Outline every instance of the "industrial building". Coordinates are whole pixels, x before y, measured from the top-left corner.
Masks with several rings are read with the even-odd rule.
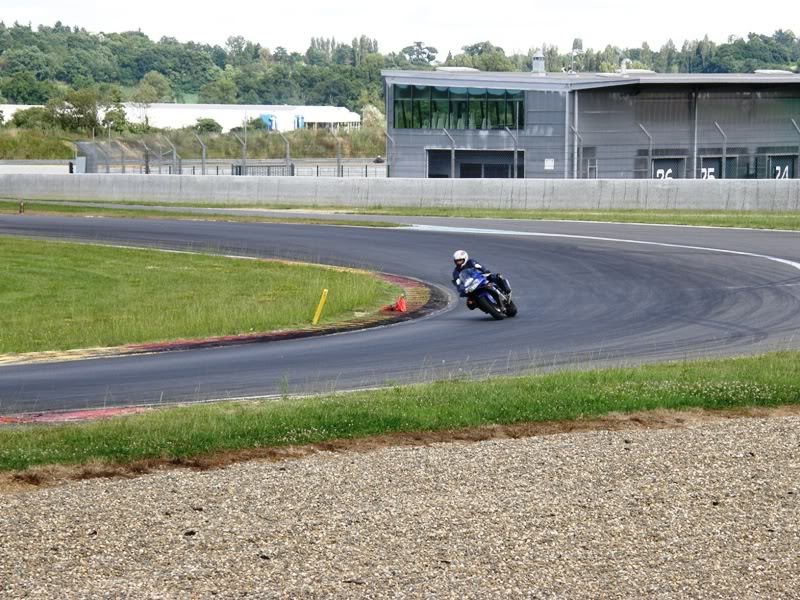
[[[157,103],[145,106],[126,103],[124,107],[130,121],[142,123],[146,117],[150,125],[157,128],[168,128],[175,129],[194,126],[199,118],[211,118],[220,124],[225,131],[242,126],[245,120],[262,118],[270,129],[286,132],[304,128],[314,129],[321,128],[349,130],[361,127],[361,116],[343,107],[325,106],[264,105],[200,104]]]
[[[534,58],[532,73],[480,72],[471,69],[441,68],[431,71],[382,71],[386,86],[387,150],[390,176],[442,178],[652,178],[797,178],[800,149],[800,75],[782,71],[761,71],[751,74],[659,74],[647,71],[622,69],[616,73],[546,73],[541,53]]]
[[[199,118],[211,118],[221,125],[224,131],[243,126],[245,120],[262,118],[270,129],[284,132],[303,128],[314,129],[323,128],[337,130],[347,130],[356,129],[361,126],[361,116],[343,107],[329,106],[259,105],[157,103],[149,104],[129,103],[123,104],[128,120],[134,123],[144,123],[146,119],[150,126],[161,129],[177,129],[195,126]],[[8,122],[15,112],[42,105],[20,105],[0,104],[0,110]]]

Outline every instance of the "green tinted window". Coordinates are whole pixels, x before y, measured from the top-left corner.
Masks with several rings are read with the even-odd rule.
[[[477,88],[469,88],[469,118],[468,129],[487,129],[486,122],[486,90]]]
[[[403,99],[411,99],[412,88],[408,85],[394,85],[394,100]]]
[[[487,124],[486,129],[503,129],[506,125],[506,92],[503,90],[493,90],[487,90]]]
[[[449,89],[445,87],[433,87],[431,90],[431,129],[439,129],[449,127]]]
[[[431,91],[430,87],[424,86],[414,86],[412,92],[412,128],[419,129],[430,129],[431,101]]]
[[[394,96],[394,127],[401,129],[405,128],[426,129],[476,129],[481,130],[511,128],[522,128],[524,120],[524,92],[518,91],[472,88],[395,85],[393,90]]]
[[[450,128],[455,129],[466,129],[468,124],[467,102],[468,98],[467,88],[450,88],[449,93],[449,118]]]

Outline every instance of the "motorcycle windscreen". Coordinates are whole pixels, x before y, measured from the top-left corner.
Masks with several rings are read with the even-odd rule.
[[[470,293],[470,289],[477,282],[477,286],[471,290],[474,291],[486,283],[486,278],[479,270],[472,268],[464,268],[459,274],[457,285],[460,292]]]

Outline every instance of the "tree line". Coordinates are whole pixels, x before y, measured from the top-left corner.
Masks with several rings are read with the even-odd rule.
[[[750,72],[759,68],[797,69],[800,62],[800,41],[790,30],[780,30],[771,35],[753,34],[718,44],[708,39],[685,41],[679,49],[671,40],[656,51],[646,43],[634,49],[609,45],[602,50],[585,49],[578,38],[567,52],[546,43],[525,53],[510,54],[488,41],[464,46],[460,53],[442,58],[436,48],[419,40],[396,52],[380,53],[377,40],[363,35],[348,42],[326,37],[313,37],[305,53],[291,52],[281,46],[271,49],[237,35],[228,38],[224,46],[185,42],[167,36],[155,41],[140,31],[113,33],[92,33],[83,28],[66,26],[59,22],[52,26],[6,25],[0,21],[0,103],[43,104],[48,108],[23,118],[72,130],[91,128],[98,125],[90,106],[102,106],[107,119],[120,129],[133,126],[127,123],[120,104],[127,101],[142,104],[191,101],[230,104],[284,104],[339,105],[361,113],[365,106],[383,107],[382,69],[431,69],[438,65],[470,67],[488,71],[529,71],[534,52],[542,50],[549,71],[612,72],[626,59],[630,68],[646,68],[661,72],[695,72],[702,73]]]

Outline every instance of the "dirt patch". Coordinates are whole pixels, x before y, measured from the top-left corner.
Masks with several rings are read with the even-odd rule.
[[[603,418],[487,426],[478,428],[445,431],[396,433],[352,440],[338,440],[302,446],[255,448],[213,454],[192,458],[154,459],[119,465],[97,462],[73,466],[56,465],[33,468],[15,472],[0,473],[0,493],[16,493],[89,479],[102,478],[130,478],[167,469],[186,468],[201,471],[222,468],[235,463],[256,460],[276,462],[302,458],[321,452],[342,452],[365,453],[389,447],[415,447],[443,443],[471,443],[497,439],[514,439],[550,435],[599,431],[651,430],[678,428],[714,423],[735,418],[775,418],[800,415],[800,405],[789,405],[780,407],[739,409],[719,411],[699,409],[679,411],[660,410],[625,414],[611,414]]]

